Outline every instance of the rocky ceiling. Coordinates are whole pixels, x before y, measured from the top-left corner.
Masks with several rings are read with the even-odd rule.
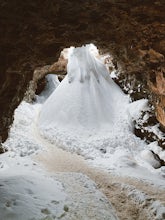
[[[155,104],[157,117],[161,124],[165,126],[165,87],[164,83],[165,71],[164,59],[165,51],[165,7],[164,0],[157,1],[151,0],[74,0],[69,1],[67,0],[11,0],[0,0],[0,135],[3,141],[7,136],[8,128],[12,122],[13,112],[23,97],[28,84],[32,77],[34,69],[37,67],[52,63],[57,60],[60,52],[63,48],[74,45],[75,46],[91,42],[98,46],[102,51],[111,53],[115,57],[113,61],[117,68],[126,76],[136,74],[143,82],[147,82]]]

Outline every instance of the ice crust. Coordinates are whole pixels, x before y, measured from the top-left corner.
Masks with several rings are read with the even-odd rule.
[[[80,48],[73,48],[68,60],[67,75],[58,87],[46,101],[43,106],[40,113],[38,123],[41,133],[53,140],[58,136],[60,140],[62,139],[61,135],[67,139],[79,140],[86,139],[86,141],[93,141],[92,138],[96,138],[101,134],[105,136],[119,126],[120,116],[126,109],[129,99],[112,80],[106,67],[101,61],[94,56],[91,50],[91,44]],[[128,128],[132,125],[126,123]]]

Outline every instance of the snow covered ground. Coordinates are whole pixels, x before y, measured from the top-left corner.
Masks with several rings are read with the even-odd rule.
[[[148,110],[148,101],[143,99],[129,104],[129,99],[113,81],[110,76],[108,71],[102,61],[95,57],[98,53],[96,49],[93,45],[88,45],[81,48],[71,48],[67,66],[68,74],[42,106],[37,123],[41,134],[50,141],[66,150],[82,155],[94,165],[105,168],[112,171],[114,170],[121,174],[144,178],[153,181],[153,176],[149,174],[153,172],[156,181],[159,175],[159,184],[164,185],[164,168],[161,167],[159,159],[158,161],[152,152],[158,154],[161,159],[165,160],[165,152],[154,143],[148,145],[133,134],[133,120],[140,118],[141,113]],[[155,170],[156,167],[160,169]]]
[[[83,156],[88,165],[99,169],[110,174],[126,177],[127,176],[135,178],[139,181],[145,181],[153,185],[160,190],[165,190],[165,168],[160,166],[159,161],[152,152],[156,153],[163,160],[165,160],[165,152],[155,143],[147,144],[133,134],[133,120],[139,118],[142,111],[148,110],[147,100],[140,100],[129,104],[129,99],[118,87],[112,80],[102,62],[96,59],[92,54],[98,55],[95,47],[88,46],[83,48],[72,49],[68,66],[68,76],[59,84],[57,77],[52,75],[48,76],[48,85],[45,91],[38,97],[36,102],[32,104],[27,103],[23,101],[15,111],[14,118],[14,122],[11,128],[9,137],[3,145],[8,148],[8,152],[0,156],[0,192],[2,196],[0,198],[0,219],[6,220],[47,219],[91,219],[95,220],[104,219],[116,219],[113,209],[103,194],[99,192],[94,183],[84,175],[76,173],[83,171],[79,164],[79,157],[77,161],[70,157],[75,162],[72,166],[78,167],[76,171],[72,172],[54,174],[45,171],[36,160],[38,154],[45,155],[51,151],[52,157],[47,157],[50,163],[54,158],[58,161],[59,154],[65,151],[55,150],[54,154],[49,148],[62,149],[71,153],[65,154],[66,162],[65,166],[67,166],[67,157],[74,154]],[[151,203],[150,198],[143,196],[143,202],[150,202],[150,207],[146,210],[156,210],[157,215],[151,215],[153,219],[163,219],[165,214],[164,201],[155,200]],[[128,197],[137,197],[142,194],[137,189],[136,193],[130,187],[123,185],[120,189],[124,189]],[[157,170],[153,167],[159,167]]]
[[[112,206],[106,198],[97,188],[94,182],[92,181],[86,176],[79,173],[73,173],[69,172],[65,173],[57,173],[53,174],[47,172],[32,158],[44,149],[44,142],[40,142],[40,138],[37,139],[35,128],[35,123],[40,104],[34,105],[23,102],[16,110],[14,123],[11,129],[10,136],[4,144],[8,149],[7,153],[0,155],[0,219],[7,220],[49,220],[58,219],[71,220],[84,219],[91,220],[89,219],[98,220],[103,219],[107,220],[111,219],[116,220],[118,219]]]

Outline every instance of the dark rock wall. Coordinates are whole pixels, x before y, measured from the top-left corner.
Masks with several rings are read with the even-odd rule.
[[[165,38],[165,18],[164,14],[165,8],[164,0],[157,1],[151,0],[92,0],[53,0],[47,0],[43,1],[39,0],[0,0],[0,135],[4,141],[9,127],[12,122],[13,111],[22,99],[29,82],[32,77],[33,70],[37,67],[53,63],[58,57],[61,50],[66,47],[72,46],[76,46],[92,42],[98,46],[104,52],[110,52],[114,58],[113,62],[120,71],[124,74],[138,74],[142,82],[153,82],[157,76],[157,72],[164,72]],[[155,94],[153,89],[151,88],[151,94]],[[155,95],[159,100],[159,94]]]

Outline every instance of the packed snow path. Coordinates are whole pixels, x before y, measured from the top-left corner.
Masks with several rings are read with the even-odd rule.
[[[147,183],[137,179],[133,179],[126,177],[120,177],[102,170],[90,166],[84,158],[79,155],[65,151],[47,141],[40,136],[35,128],[35,136],[45,147],[44,151],[35,157],[35,160],[40,162],[49,172],[54,173],[58,172],[63,173],[81,173],[89,177],[96,183],[99,188],[107,197],[114,207],[120,220],[151,220],[157,219],[162,220],[165,212],[165,190],[160,188],[160,189]],[[70,185],[70,181],[69,178],[66,178],[61,175],[62,181],[65,185]],[[74,189],[76,186],[76,182],[73,181],[71,184]]]
[[[30,129],[28,129],[21,134],[23,130],[19,130],[20,138],[15,134],[13,137],[13,141],[10,145],[10,141],[6,142],[7,146],[9,146],[9,151],[5,154],[0,155],[0,195],[1,193],[0,202],[0,219],[7,220],[53,220],[57,219],[70,220],[101,220],[99,219],[108,220],[118,220],[113,207],[106,197],[97,188],[96,184],[90,179],[87,176],[77,172],[55,172],[53,173],[45,171],[38,162],[30,157],[30,155],[34,155],[32,149],[35,151],[37,147],[43,150],[42,153],[45,154],[44,148],[48,149],[51,144],[41,137],[40,137],[35,125],[35,119],[33,123],[26,121],[31,124]],[[21,120],[21,124],[27,128],[28,128],[27,124]],[[17,125],[14,129],[21,129]],[[29,146],[31,150],[29,154]]]

